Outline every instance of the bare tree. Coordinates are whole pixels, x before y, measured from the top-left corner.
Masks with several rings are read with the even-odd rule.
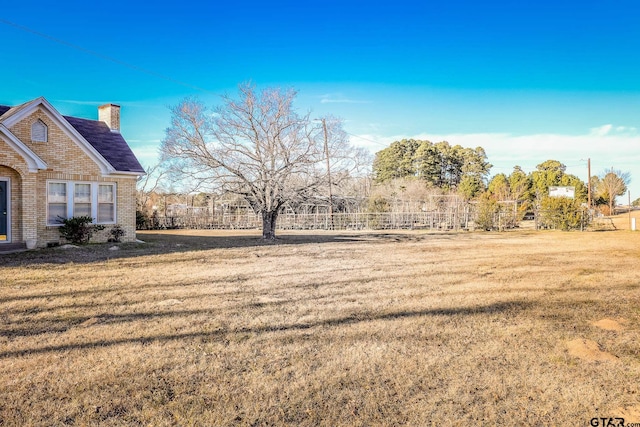
[[[609,214],[612,215],[614,211],[616,197],[624,194],[627,190],[627,186],[630,182],[630,172],[623,172],[612,168],[609,170],[604,172],[596,182],[596,196],[608,202],[609,210]]]
[[[151,166],[143,168],[148,172],[137,181],[137,211],[146,212],[148,203],[152,193],[160,187],[163,179],[167,173],[167,171],[160,162]]]
[[[172,120],[161,148],[163,158],[171,164],[173,170],[193,182],[205,183],[220,191],[234,193],[242,196],[256,212],[262,214],[263,234],[264,239],[275,239],[276,222],[281,207],[288,201],[309,197],[328,185],[328,177],[325,152],[328,153],[333,174],[357,168],[357,152],[349,146],[348,141],[339,121],[330,120],[325,130],[320,122],[310,118],[310,114],[300,115],[292,108],[296,93],[292,90],[266,89],[258,94],[252,84],[239,85],[239,99],[223,96],[221,105],[211,112],[198,100],[186,99],[172,109]]]

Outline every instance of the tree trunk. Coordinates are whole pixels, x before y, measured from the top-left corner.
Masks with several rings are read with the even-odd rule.
[[[276,238],[275,229],[276,231],[276,223],[278,214],[278,210],[273,211],[262,211],[263,233],[263,239],[267,240],[275,240]]]

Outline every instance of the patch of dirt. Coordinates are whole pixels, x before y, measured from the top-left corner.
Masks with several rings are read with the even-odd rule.
[[[590,324],[601,329],[612,331],[620,331],[624,329],[624,326],[620,323],[625,321],[622,318],[618,321],[606,318],[597,321]]]
[[[567,343],[568,350],[570,355],[588,361],[617,361],[618,359],[615,355],[601,350],[599,344],[594,341],[585,339],[576,339]]]
[[[619,408],[618,412],[619,416],[625,419],[625,426],[627,423],[634,422],[632,423],[640,422],[640,404],[635,404],[637,405]]]

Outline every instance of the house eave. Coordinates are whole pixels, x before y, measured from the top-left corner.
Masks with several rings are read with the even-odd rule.
[[[46,170],[48,167],[46,163],[28,147],[23,143],[2,123],[0,123],[0,135],[3,135],[6,142],[12,148],[25,160],[29,172],[36,172],[39,170]]]
[[[146,172],[142,172],[122,171],[116,171],[104,176],[122,176],[130,178],[137,178],[146,175]]]
[[[87,154],[98,166],[103,175],[108,175],[116,172],[115,168],[72,126],[64,118],[44,97],[39,97],[24,105],[20,110],[3,120],[2,124],[9,128],[31,114],[38,106],[42,106],[44,112],[57,126],[68,134],[85,154]]]

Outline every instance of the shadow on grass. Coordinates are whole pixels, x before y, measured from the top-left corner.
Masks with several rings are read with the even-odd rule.
[[[125,283],[124,284],[84,289],[67,288],[63,290],[56,286],[36,292],[27,293],[27,292],[9,296],[0,296],[0,304],[19,301],[30,301],[40,303],[47,302],[47,310],[60,309],[71,309],[86,308],[95,309],[101,306],[111,306],[110,298],[115,295],[132,294],[138,294],[149,289],[156,291],[194,288],[199,290],[198,298],[202,297],[202,286],[212,288],[218,284],[230,283],[230,277],[223,277],[218,279],[207,278],[206,281],[192,281],[186,278],[184,282],[172,282],[148,283],[141,285],[131,286]],[[283,290],[294,289],[317,289],[340,285],[346,286],[353,282],[353,278],[345,277],[338,280],[320,280],[307,283],[289,285]],[[211,290],[205,293],[205,297],[222,297],[250,293],[256,293],[250,288],[244,289],[240,287],[232,290],[220,291]],[[295,280],[300,273],[295,271],[282,271],[275,275],[270,272],[264,273],[272,280]],[[52,307],[48,302],[53,299],[73,296],[74,300],[65,305]],[[83,296],[100,297],[103,303],[95,303],[79,304],[75,299]],[[249,275],[237,275],[236,280],[241,282],[250,279],[255,280],[261,277],[261,273],[253,273]],[[394,279],[412,278],[414,274],[408,273],[394,273]],[[349,273],[360,272],[365,273],[370,271],[369,267],[364,266],[359,268],[351,268]],[[14,312],[22,312],[23,308],[16,308]],[[10,313],[12,309],[4,308],[5,313]],[[373,278],[367,278],[366,281],[376,280]]]
[[[116,339],[64,344],[19,350],[0,352],[0,358],[19,357],[49,353],[99,348],[128,344],[147,344],[157,342],[164,342],[197,339],[212,340],[228,338],[229,335],[240,334],[260,334],[310,330],[316,328],[331,328],[375,321],[389,321],[430,316],[437,317],[444,316],[448,317],[505,314],[513,315],[527,309],[531,308],[533,304],[529,301],[509,301],[477,306],[454,308],[433,309],[412,311],[407,310],[385,313],[356,313],[341,317],[314,322],[310,322],[275,325],[267,325],[255,327],[244,327],[232,329],[221,328],[211,332],[192,332],[172,334],[131,337]],[[129,321],[147,317],[149,314],[134,314],[121,316],[104,316],[104,321]],[[161,316],[172,316],[193,313],[192,312],[162,312]]]
[[[89,263],[115,259],[209,250],[217,249],[255,248],[285,245],[296,245],[359,242],[366,241],[371,243],[416,241],[429,237],[439,239],[452,239],[461,234],[444,232],[426,234],[389,232],[353,232],[349,233],[331,232],[313,232],[309,234],[289,234],[283,231],[275,241],[264,240],[257,230],[255,233],[240,232],[231,235],[228,231],[192,230],[173,230],[165,232],[140,232],[137,237],[145,243],[116,243],[93,244],[77,247],[66,248],[65,246],[15,253],[0,254],[0,267],[4,266],[9,267],[45,264]]]

